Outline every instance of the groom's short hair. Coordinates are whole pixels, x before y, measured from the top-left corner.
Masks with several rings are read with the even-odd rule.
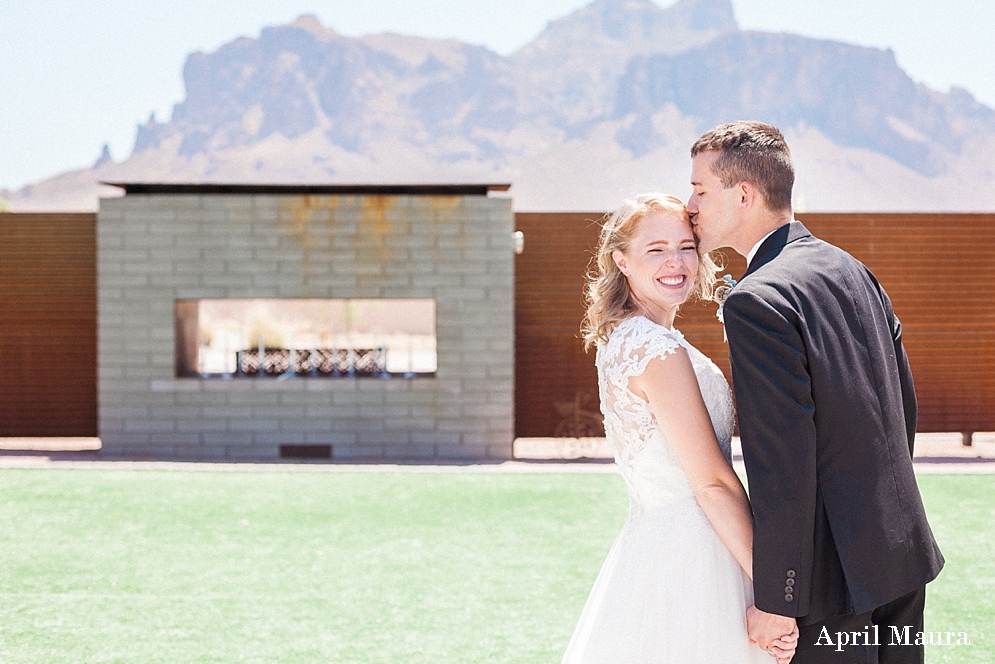
[[[755,121],[738,121],[720,125],[703,134],[690,149],[692,158],[703,152],[713,151],[720,153],[712,165],[712,170],[727,189],[743,181],[750,182],[762,195],[767,207],[774,212],[790,210],[794,175],[794,170],[789,148],[781,132],[773,126]]]

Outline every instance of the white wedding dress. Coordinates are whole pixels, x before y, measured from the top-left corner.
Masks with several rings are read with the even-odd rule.
[[[678,458],[656,423],[648,403],[628,389],[629,378],[640,375],[652,358],[665,358],[683,346],[689,354],[719,443],[729,459],[734,416],[732,393],[721,371],[678,333],[638,315],[621,322],[596,352],[601,401],[607,437],[631,496],[628,518],[603,564],[564,656],[563,663],[641,664],[705,664],[772,663],[770,656],[748,641],[745,624],[745,609],[753,602],[750,582],[700,509]]]

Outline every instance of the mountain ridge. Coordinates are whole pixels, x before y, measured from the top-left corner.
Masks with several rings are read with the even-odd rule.
[[[94,168],[63,174],[4,195],[15,209],[94,209],[102,180],[289,182],[510,180],[519,209],[606,209],[639,190],[664,188],[686,194],[689,145],[702,131],[719,122],[748,117],[776,123],[788,136],[798,165],[801,203],[815,210],[995,209],[995,167],[986,151],[995,144],[995,113],[961,88],[942,93],[914,82],[898,65],[890,51],[786,34],[739,30],[730,0],[683,0],[663,9],[650,0],[597,0],[549,24],[535,39],[507,57],[465,42],[389,34],[346,37],[309,16],[225,44],[211,53],[191,53],[184,66],[185,98],[175,105],[169,121],[150,120],[138,126],[132,155],[117,164],[102,156]]]

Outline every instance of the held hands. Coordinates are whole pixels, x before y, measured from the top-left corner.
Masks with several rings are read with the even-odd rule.
[[[788,664],[795,653],[799,633],[795,619],[765,612],[752,605],[747,610],[747,629],[751,643],[756,643],[775,658],[779,664]]]
[[[799,632],[797,624],[789,634],[774,640],[768,652],[775,658],[778,664],[788,664],[792,659],[795,653]]]

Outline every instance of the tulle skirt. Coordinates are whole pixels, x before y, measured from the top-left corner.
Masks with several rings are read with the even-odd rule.
[[[566,664],[676,664],[699,663],[703,664],[770,663],[774,660],[757,646],[749,643],[745,623],[745,610],[752,602],[752,585],[716,533],[693,497],[650,511],[633,510],[602,566],[562,661]]]

